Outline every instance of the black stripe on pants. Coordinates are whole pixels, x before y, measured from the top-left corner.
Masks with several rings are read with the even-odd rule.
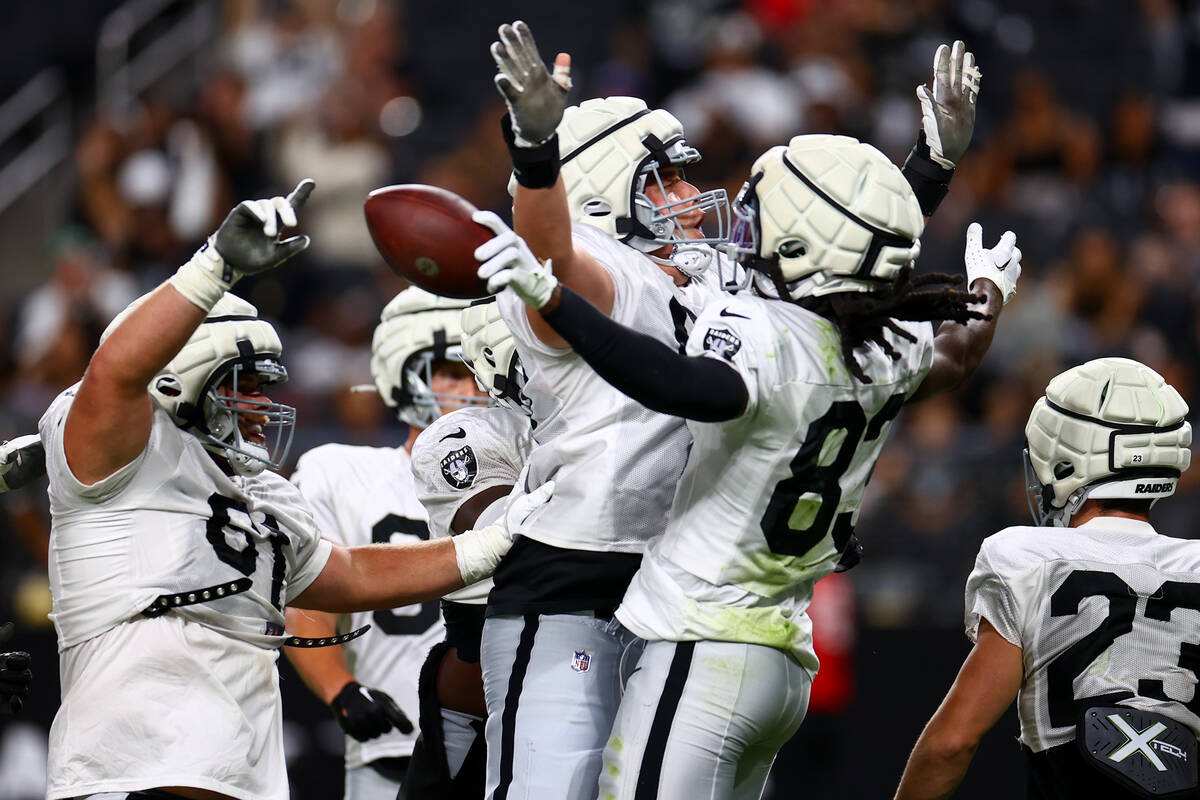
[[[657,797],[661,771],[667,743],[673,722],[688,676],[695,646],[695,641],[677,642],[673,657],[655,713],[639,771],[634,800],[652,800]]]
[[[499,783],[492,800],[506,800],[509,788],[512,781],[515,740],[516,717],[524,679],[529,663],[539,623],[539,614],[525,614],[524,624],[517,648],[510,676],[501,719],[502,723]]]

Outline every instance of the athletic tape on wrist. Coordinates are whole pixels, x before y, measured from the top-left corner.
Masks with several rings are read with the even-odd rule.
[[[175,274],[167,280],[190,302],[206,311],[210,311],[227,291],[231,288],[237,277],[236,273],[230,265],[226,264],[213,245],[211,239],[198,250],[189,261],[179,267]]]
[[[945,168],[932,159],[924,132],[920,130],[917,142],[907,158],[902,169],[902,173],[914,191],[923,214],[928,217],[934,213],[947,194],[955,170]]]
[[[522,147],[517,144],[510,115],[506,114],[501,119],[502,134],[509,151],[516,180],[520,185],[533,189],[551,188],[556,181],[559,173],[559,147],[557,133],[545,141],[532,147]]]
[[[511,546],[511,542],[498,525],[490,525],[483,528],[468,531],[453,537],[457,564],[464,583],[470,585],[491,575],[503,556]]]

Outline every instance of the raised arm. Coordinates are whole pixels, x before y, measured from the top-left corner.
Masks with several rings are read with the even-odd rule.
[[[934,55],[932,90],[923,85],[916,89],[923,121],[916,144],[906,160],[902,172],[914,191],[924,215],[930,218],[946,195],[957,164],[966,151],[973,133],[981,75],[975,64],[974,55],[966,49],[963,41],[955,41],[953,47],[941,44]]]
[[[493,43],[490,50],[499,69],[495,82],[509,109],[501,127],[512,158],[517,187],[514,203],[514,226],[540,261],[552,261],[558,279],[586,298],[606,314],[611,312],[614,300],[614,285],[608,273],[587,251],[574,247],[566,190],[558,173],[559,145],[555,131],[562,117],[570,84],[570,55],[558,53],[553,75],[546,69],[528,26],[520,21],[499,28],[499,41]],[[552,346],[563,347],[567,344],[531,309],[527,310],[531,326],[539,339]]]
[[[1015,294],[1017,281],[1021,273],[1021,251],[1016,246],[1016,235],[1007,231],[993,249],[985,250],[982,245],[982,228],[977,222],[968,226],[965,259],[968,285],[973,292],[984,296],[984,312],[987,318],[970,320],[965,325],[948,320],[939,327],[934,342],[933,364],[925,379],[907,402],[914,403],[938,393],[955,389],[975,372],[991,344],[1002,307]]]
[[[982,736],[990,729],[1013,701],[1021,685],[1023,676],[1022,649],[1005,640],[985,618],[980,624],[978,641],[964,663],[952,687],[920,736],[904,770],[895,800],[942,800],[950,797],[964,777]]]
[[[150,381],[180,350],[211,309],[241,276],[271,269],[309,246],[307,235],[280,240],[280,229],[297,225],[296,210],[302,206],[316,184],[306,179],[288,196],[240,203],[199,251],[170,278],[145,298],[101,343],[89,363],[66,421],[63,443],[68,464],[75,477],[84,484],[96,483],[134,460],[142,452],[150,435],[153,407],[147,388]]]

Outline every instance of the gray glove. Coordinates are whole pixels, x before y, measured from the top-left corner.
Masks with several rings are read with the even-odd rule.
[[[230,212],[213,237],[213,245],[226,263],[244,275],[256,274],[272,268],[306,249],[310,242],[308,235],[279,240],[280,223],[285,227],[297,226],[296,211],[302,207],[315,187],[315,181],[304,178],[286,198],[277,197],[253,201],[243,201]]]
[[[944,44],[938,47],[934,60],[933,92],[923,85],[916,89],[922,112],[922,125],[932,159],[948,169],[953,169],[968,148],[973,131],[981,72],[976,68],[973,54],[966,50],[963,41],[955,41],[952,48]]]
[[[553,75],[546,69],[529,28],[523,21],[517,21],[511,25],[502,25],[498,30],[500,41],[492,43],[490,50],[499,70],[494,80],[508,107],[517,144],[524,147],[533,147],[543,143],[554,134],[567,103],[567,92],[571,88],[569,58],[563,54],[556,62]]]
[[[303,179],[289,196],[242,202],[231,211],[215,233],[168,281],[188,300],[205,311],[211,310],[230,288],[244,275],[261,273],[276,266],[307,248],[310,242],[309,236],[297,236],[280,240],[281,227],[295,227],[298,223],[296,211],[303,206],[315,186],[313,179]]]
[[[39,436],[34,434],[19,437],[8,441],[0,442],[0,493],[20,488],[46,474],[44,449]]]

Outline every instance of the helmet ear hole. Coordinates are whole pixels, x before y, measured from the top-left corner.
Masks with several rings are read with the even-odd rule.
[[[1061,480],[1070,477],[1075,471],[1073,464],[1067,461],[1063,461],[1056,464],[1053,469],[1053,475],[1056,480]]]
[[[807,247],[804,241],[797,239],[793,239],[782,242],[777,249],[778,255],[784,258],[802,257],[807,254]]]
[[[607,216],[613,212],[611,203],[604,199],[600,198],[595,198],[585,202],[583,206],[583,211],[586,216],[595,217],[602,217]]]

